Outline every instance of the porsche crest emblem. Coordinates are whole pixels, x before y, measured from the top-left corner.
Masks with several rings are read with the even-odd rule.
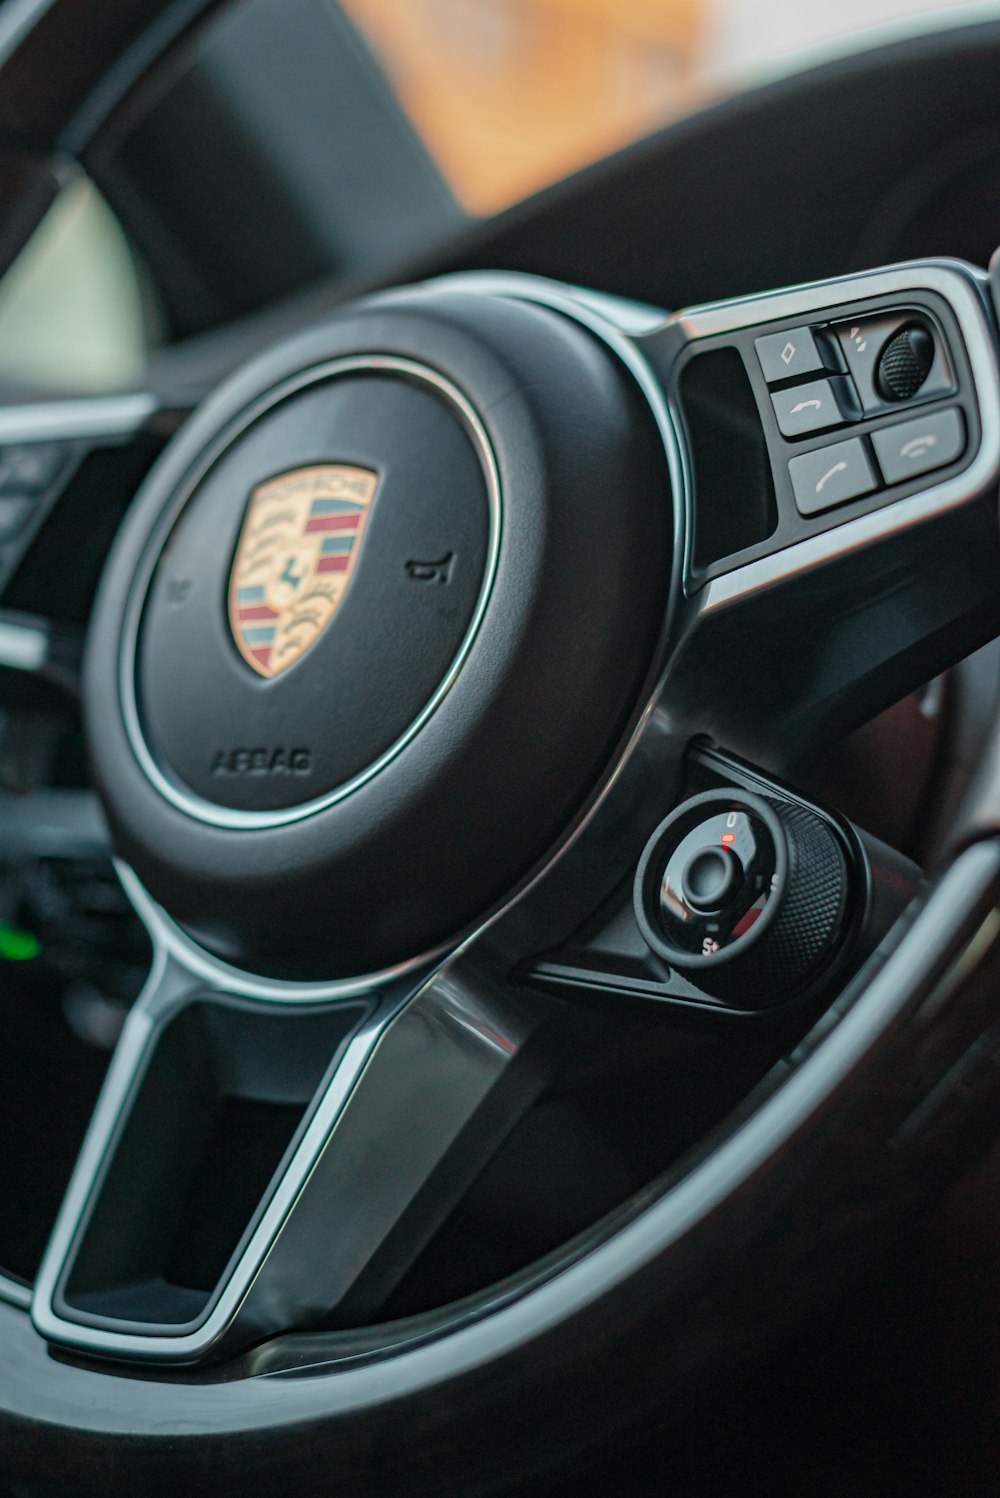
[[[248,664],[264,678],[275,677],[300,659],[326,629],[345,595],[359,552],[378,481],[375,472],[339,463],[298,468],[279,475],[258,486],[250,496],[231,572],[228,603],[230,625],[237,647]]]

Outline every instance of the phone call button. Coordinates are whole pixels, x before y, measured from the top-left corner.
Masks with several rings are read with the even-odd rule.
[[[872,433],[872,440],[882,473],[887,484],[900,483],[951,463],[960,457],[965,447],[965,428],[961,411],[955,407],[940,411],[935,411]]]
[[[854,438],[825,446],[792,459],[789,464],[789,472],[797,507],[802,515],[813,515],[873,491],[878,487],[878,480],[861,439]]]

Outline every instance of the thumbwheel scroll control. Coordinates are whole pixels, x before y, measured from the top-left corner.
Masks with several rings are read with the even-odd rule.
[[[877,372],[877,384],[879,392],[886,401],[896,402],[911,399],[924,385],[933,365],[935,357],[935,345],[933,336],[925,326],[915,323],[905,327],[892,337],[880,355]]]
[[[798,803],[780,801],[733,789],[707,792],[685,801],[657,827],[640,860],[634,886],[635,913],[644,938],[654,951],[706,992],[746,1008],[765,1007],[792,996],[810,982],[833,956],[845,928],[849,878],[845,858],[835,834],[821,817]]]

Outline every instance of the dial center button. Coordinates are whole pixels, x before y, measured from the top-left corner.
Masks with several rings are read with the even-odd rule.
[[[718,911],[728,900],[742,877],[742,869],[734,855],[726,848],[709,847],[696,851],[682,872],[681,885],[684,898],[691,907],[702,912]]]

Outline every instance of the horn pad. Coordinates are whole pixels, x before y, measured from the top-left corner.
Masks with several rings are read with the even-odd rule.
[[[122,685],[128,703],[133,699],[142,743],[167,795],[204,818],[233,826],[268,825],[268,813],[331,803],[380,770],[410,736],[461,664],[492,581],[501,514],[484,438],[478,441],[444,382],[404,360],[392,368],[347,360],[272,397],[177,504],[179,514],[157,558],[138,624],[137,662]],[[253,818],[213,814],[213,807],[253,814]]]
[[[636,710],[665,616],[670,590],[672,507],[663,448],[651,413],[628,372],[595,336],[557,312],[524,302],[435,288],[381,297],[280,344],[244,368],[201,408],[163,454],[133,506],[106,568],[87,647],[85,702],[95,775],[121,854],[167,913],[218,956],[264,975],[313,979],[356,978],[420,957],[477,922],[551,850],[607,770]]]

